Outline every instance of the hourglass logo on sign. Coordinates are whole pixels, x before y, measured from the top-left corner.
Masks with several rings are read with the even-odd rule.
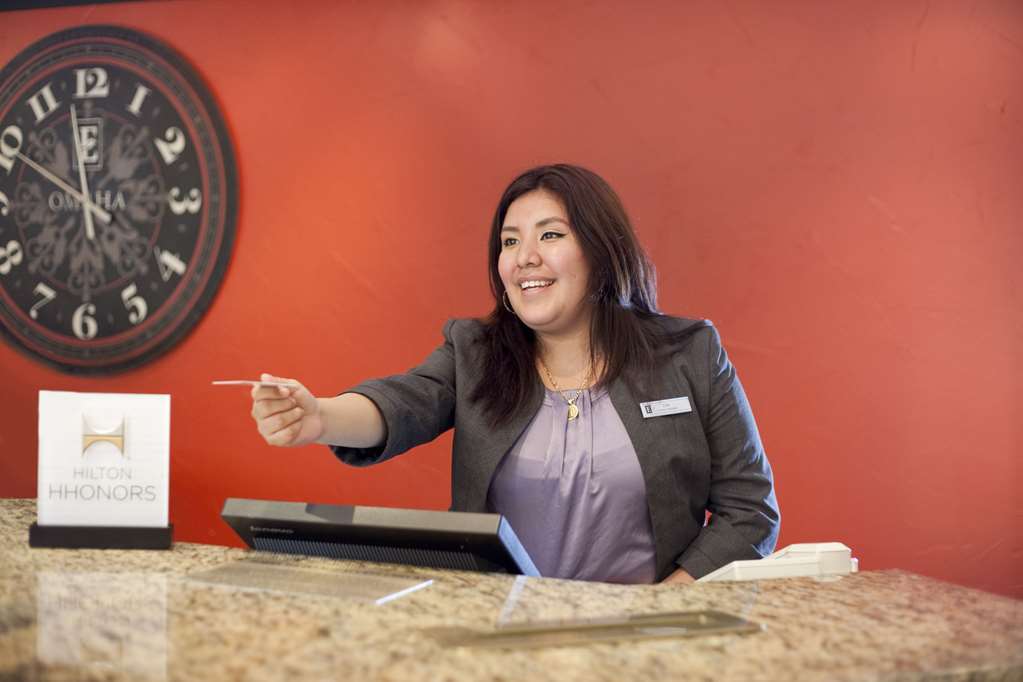
[[[166,527],[168,522],[169,444],[170,397],[166,395],[80,393],[41,391],[39,407],[39,457],[38,512],[40,525]]]
[[[125,420],[122,418],[118,427],[106,432],[98,429],[90,424],[87,416],[83,414],[82,423],[83,423],[82,454],[84,456],[91,446],[97,443],[109,443],[116,447],[123,457],[125,453]]]

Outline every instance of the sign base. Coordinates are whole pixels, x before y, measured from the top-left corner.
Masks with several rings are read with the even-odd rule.
[[[166,527],[117,527],[40,525],[34,522],[29,528],[29,546],[37,548],[113,549],[168,549],[172,546],[173,523]]]

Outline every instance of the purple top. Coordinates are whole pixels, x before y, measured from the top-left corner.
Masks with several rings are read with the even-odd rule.
[[[654,541],[648,511],[645,486],[635,449],[606,391],[583,391],[575,402],[581,413],[575,420],[567,421],[568,405],[563,396],[547,388],[541,408],[499,466],[489,488],[488,507],[508,519],[542,576],[621,583],[653,583],[656,574]]]

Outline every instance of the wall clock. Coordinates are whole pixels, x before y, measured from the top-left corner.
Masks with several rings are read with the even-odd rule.
[[[164,353],[188,333],[209,306],[227,266],[234,238],[237,198],[234,156],[223,120],[202,80],[181,56],[162,42],[133,30],[110,26],[89,26],[57,32],[29,46],[0,71],[0,326],[10,342],[39,360],[70,373],[104,373],[133,368]]]

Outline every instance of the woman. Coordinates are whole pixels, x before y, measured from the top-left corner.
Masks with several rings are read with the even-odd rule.
[[[443,327],[444,341],[421,365],[405,374],[368,381],[334,398],[314,398],[306,388],[254,388],[252,414],[268,443],[282,447],[325,442],[346,464],[367,465],[388,459],[455,427],[452,466],[452,510],[505,514],[543,576],[631,583],[690,582],[731,561],[760,558],[774,549],[779,522],[771,471],[742,388],[710,322],[663,316],[656,309],[654,274],[616,194],[598,175],[576,166],[554,165],[528,170],[513,181],[500,200],[489,237],[489,271],[496,306],[487,320],[452,320]]]

